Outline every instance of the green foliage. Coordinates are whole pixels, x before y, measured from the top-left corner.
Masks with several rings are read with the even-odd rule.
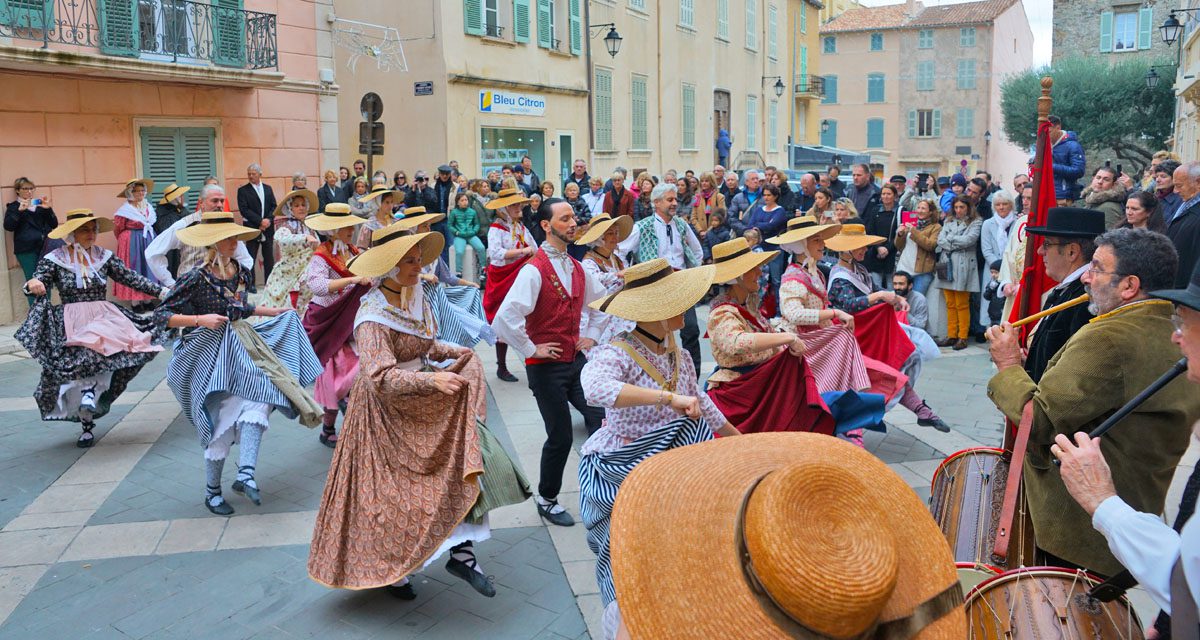
[[[1089,158],[1089,167],[1099,166],[1103,161],[1125,162],[1131,175],[1148,164],[1154,151],[1165,148],[1165,140],[1171,135],[1175,106],[1174,86],[1175,66],[1155,69],[1161,80],[1154,90],[1147,88],[1145,79],[1152,63],[1144,60],[1123,60],[1110,65],[1103,56],[1066,58],[1048,68],[1034,69],[1008,78],[1001,84],[1001,104],[1006,138],[1025,149],[1034,144],[1037,122],[1037,99],[1041,94],[1040,79],[1048,74],[1054,81],[1051,96],[1053,100],[1052,113],[1062,118],[1064,128],[1076,132]]]

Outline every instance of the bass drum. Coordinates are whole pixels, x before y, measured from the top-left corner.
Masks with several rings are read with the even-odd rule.
[[[971,640],[1055,640],[1076,638],[1094,640],[1144,640],[1141,623],[1125,597],[1106,603],[1091,598],[1086,594],[1101,580],[1082,571],[1050,567],[1037,567],[1012,570],[985,581],[968,594],[965,604],[969,631],[967,638]]]
[[[1033,564],[1035,548],[1032,524],[1025,507],[1023,492],[1018,497],[1018,506],[1011,529],[1015,537],[1009,547],[1009,557],[1002,563],[992,556],[997,527],[996,521],[1001,511],[1009,468],[1002,449],[992,448],[972,448],[950,455],[938,468],[933,475],[930,503],[931,512],[949,543],[956,562],[971,565],[996,565],[1005,570]]]

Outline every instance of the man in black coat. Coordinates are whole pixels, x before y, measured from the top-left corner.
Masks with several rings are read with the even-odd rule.
[[[1184,288],[1188,286],[1190,274],[1195,270],[1200,259],[1200,162],[1193,161],[1183,164],[1175,170],[1173,177],[1175,188],[1183,200],[1167,229],[1166,234],[1172,241],[1179,255],[1179,263],[1175,281],[1175,288]]]
[[[238,209],[242,217],[244,226],[260,230],[262,234],[253,240],[246,242],[246,247],[252,259],[256,260],[260,248],[262,253],[264,283],[269,276],[274,264],[273,217],[278,203],[271,187],[262,182],[262,167],[255,162],[247,168],[248,182],[237,189],[237,199]]]
[[[432,212],[447,214],[446,218],[431,225],[431,231],[442,233],[445,239],[442,257],[449,263],[449,252],[452,242],[448,227],[448,215],[454,204],[451,200],[458,186],[453,181],[453,169],[448,165],[440,165],[437,170],[437,176],[433,184],[432,189],[436,203],[434,209],[428,209]]]
[[[1043,227],[1026,227],[1027,234],[1044,236],[1044,241],[1040,252],[1047,275],[1061,283],[1051,289],[1041,308],[1046,309],[1079,297],[1086,292],[1081,277],[1090,266],[1095,250],[1094,239],[1105,231],[1105,217],[1102,211],[1076,208],[1051,208],[1047,214],[1047,224]],[[1051,359],[1074,334],[1094,317],[1087,304],[1081,304],[1042,319],[1036,327],[1025,362],[1024,368],[1034,382],[1039,382]]]

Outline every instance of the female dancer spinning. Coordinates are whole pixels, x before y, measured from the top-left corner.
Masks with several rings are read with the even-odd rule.
[[[317,210],[317,197],[313,192],[303,189],[289,192],[279,203],[274,213],[275,241],[279,248],[280,258],[275,264],[265,285],[261,304],[270,307],[282,307],[296,309],[302,317],[306,307],[313,294],[308,288],[303,276],[319,242],[317,236],[307,227],[307,216]]]
[[[533,236],[522,222],[522,209],[529,199],[520,194],[516,188],[505,188],[499,192],[497,198],[487,203],[485,207],[496,212],[496,217],[488,231],[487,251],[489,262],[485,272],[486,280],[483,302],[486,320],[491,323],[521,268],[536,252],[538,248]],[[504,382],[516,382],[517,378],[507,370],[506,358],[508,346],[505,342],[496,342],[497,364],[497,377]]]

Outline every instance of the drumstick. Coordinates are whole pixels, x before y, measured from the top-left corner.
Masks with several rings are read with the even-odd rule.
[[[1043,318],[1053,314],[1090,301],[1090,295],[1086,293],[1076,298],[1041,311],[1013,323],[1012,326],[1016,328],[1035,322]]]

